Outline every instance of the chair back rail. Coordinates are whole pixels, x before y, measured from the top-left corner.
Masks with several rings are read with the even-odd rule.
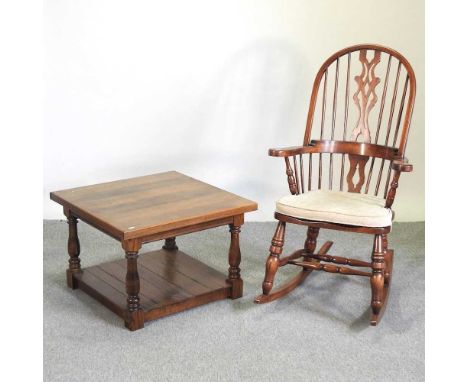
[[[408,61],[397,51],[379,45],[363,44],[346,48],[336,53],[326,60],[317,73],[313,86],[303,143],[305,151],[297,152],[289,166],[288,182],[290,186],[296,184],[295,193],[300,193],[315,189],[338,189],[344,192],[346,185],[349,192],[362,192],[386,198],[390,184],[392,160],[404,157],[416,92],[416,82],[414,72]]]

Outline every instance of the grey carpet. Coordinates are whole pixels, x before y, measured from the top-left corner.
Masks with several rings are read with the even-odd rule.
[[[392,381],[424,381],[424,223],[396,223],[390,237],[390,247],[395,249],[394,274],[391,295],[385,316],[377,328],[368,326],[370,291],[368,278],[314,272],[302,286],[283,299],[264,305],[253,305],[253,299],[260,291],[267,251],[275,223],[246,223],[242,228],[241,237],[242,261],[241,266],[244,283],[244,297],[237,300],[223,300],[147,323],[144,329],[132,333],[125,329],[121,319],[81,291],[68,289],[65,282],[67,225],[64,221],[44,221],[44,380],[49,381]],[[177,238],[179,247],[214,268],[226,272],[229,235],[224,227]],[[119,243],[81,222],[79,228],[82,251],[82,265],[86,266],[121,257],[122,253]],[[319,238],[319,245],[325,240],[334,240],[331,254],[368,259],[372,243],[371,236],[323,231]],[[302,246],[305,236],[305,228],[288,225],[286,235],[285,255]],[[281,282],[298,269],[281,268],[276,281]],[[142,248],[159,248],[161,243],[153,243]]]

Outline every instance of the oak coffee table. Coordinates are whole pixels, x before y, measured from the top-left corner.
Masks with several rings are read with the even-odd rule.
[[[237,299],[243,295],[243,284],[239,268],[241,257],[239,242],[240,227],[244,221],[244,213],[257,210],[256,203],[177,172],[172,171],[146,176],[53,192],[49,197],[63,206],[69,227],[68,247],[69,265],[66,273],[68,286],[73,289],[79,288],[123,318],[127,328],[133,331],[144,327],[144,322],[225,298]],[[175,242],[177,236],[215,227],[229,224],[231,238],[228,258],[229,264],[228,277],[179,250]],[[125,252],[125,258],[83,269],[80,264],[80,245],[77,232],[78,218],[119,241]],[[163,239],[166,240],[161,250],[138,254],[143,244]]]

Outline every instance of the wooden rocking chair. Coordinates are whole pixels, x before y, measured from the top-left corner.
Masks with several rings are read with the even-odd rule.
[[[272,240],[262,287],[264,293],[255,299],[256,304],[270,302],[285,295],[301,284],[313,270],[321,270],[326,272],[369,277],[372,291],[371,304],[371,325],[377,325],[384,312],[389,293],[392,274],[393,250],[388,248],[387,234],[390,233],[394,214],[391,209],[398,185],[400,173],[412,171],[412,166],[404,156],[416,92],[415,76],[411,65],[400,53],[382,46],[365,44],[353,46],[339,51],[326,60],[319,70],[314,82],[304,138],[302,146],[270,149],[268,155],[285,159],[287,180],[291,194],[277,201],[275,214],[278,224]],[[327,254],[333,243],[328,241],[316,252],[317,237],[321,228],[375,235],[370,262],[333,256]],[[308,226],[304,247],[281,259],[286,222]],[[300,267],[301,271],[282,287],[272,292],[275,274],[279,268],[288,264]],[[342,189],[346,180],[347,191]]]

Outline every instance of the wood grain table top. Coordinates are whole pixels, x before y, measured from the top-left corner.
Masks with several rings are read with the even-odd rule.
[[[175,171],[162,173],[59,191],[51,192],[50,198],[56,202],[71,210],[74,215],[117,238],[123,240],[142,237],[188,226],[237,215],[257,210],[257,203],[218,188]]]

